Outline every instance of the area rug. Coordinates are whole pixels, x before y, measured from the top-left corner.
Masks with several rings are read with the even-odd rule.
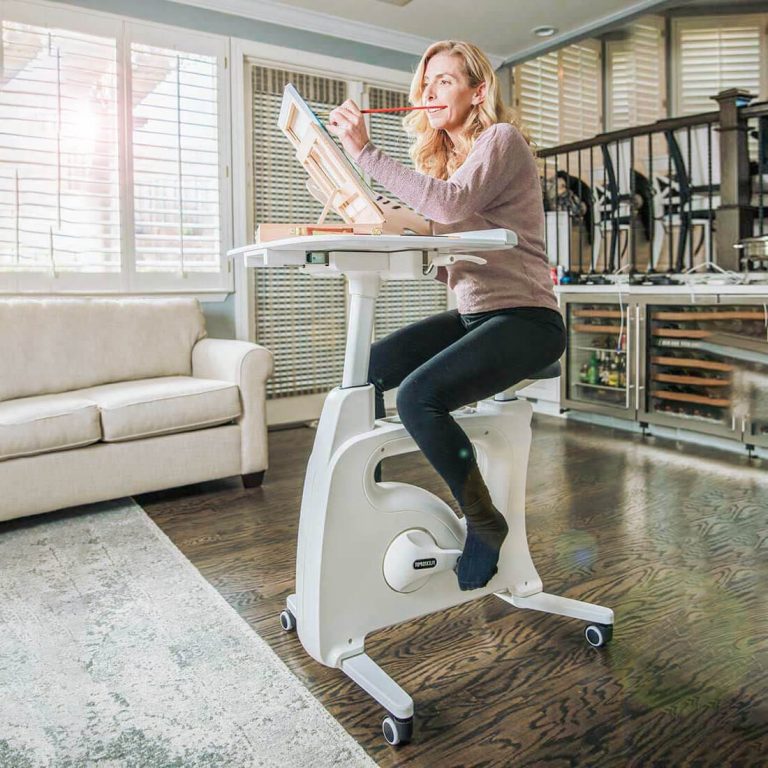
[[[143,768],[244,768],[252,766],[376,766],[367,755],[134,502],[125,500],[84,507],[77,513],[50,519],[43,517],[0,532],[0,767],[5,768],[112,766]]]

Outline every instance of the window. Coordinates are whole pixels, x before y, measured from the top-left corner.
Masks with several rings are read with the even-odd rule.
[[[601,103],[601,66],[599,45],[593,41],[585,41],[563,48],[560,53],[560,142],[566,143],[593,136],[601,131],[602,114]]]
[[[184,31],[174,45],[175,30],[125,22],[115,17],[65,9],[1,2],[2,58],[0,85],[0,291],[14,292],[226,290],[231,285],[224,254],[231,238],[228,217],[227,144],[221,119],[227,104],[223,77],[225,41]]]
[[[520,117],[527,128],[537,146],[542,147],[555,146],[560,143],[559,116],[560,112],[559,101],[558,52],[552,52],[515,67],[516,98]]]
[[[736,17],[719,17],[675,20],[673,26],[675,61],[675,115],[683,115],[714,111],[718,104],[710,98],[722,90],[735,87],[746,89],[757,96],[764,95],[768,87],[766,80],[766,65],[765,16],[744,15]]]
[[[136,269],[141,271],[194,270],[218,270],[220,253],[219,168],[216,57],[188,54],[165,48],[133,43],[131,47],[131,83],[134,109],[132,126],[133,188]]]
[[[652,123],[664,116],[664,92],[665,88],[664,63],[663,23],[660,18],[647,17],[628,26],[625,39],[606,41],[607,61],[606,65],[608,85],[607,130],[612,131]]]
[[[517,109],[537,146],[547,147],[591,137],[601,131],[601,102],[600,51],[597,41],[587,40],[541,56],[517,66],[514,72]]]

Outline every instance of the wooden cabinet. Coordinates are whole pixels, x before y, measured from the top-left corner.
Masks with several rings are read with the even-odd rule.
[[[766,338],[768,311],[763,304],[748,300],[735,301],[721,296],[715,305],[671,305],[651,300],[643,306],[647,326],[644,363],[646,385],[640,417],[650,423],[685,424],[687,428],[751,442],[751,438],[758,435],[759,419],[751,426],[757,401],[754,397],[754,390],[761,382],[759,354],[748,360],[738,346],[742,339],[753,340],[768,358],[768,342]]]
[[[580,293],[560,296],[569,333],[561,392],[561,407],[637,420],[653,432],[654,425],[704,433],[740,441],[751,446],[768,447],[768,297],[715,295],[695,296],[638,293],[634,295],[607,293],[592,295]]]
[[[565,407],[628,418],[634,417],[634,409],[631,395],[633,375],[631,368],[631,335],[629,305],[596,296],[577,301],[565,301],[564,307],[568,332],[562,402]]]

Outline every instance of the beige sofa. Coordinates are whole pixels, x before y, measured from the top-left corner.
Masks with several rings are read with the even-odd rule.
[[[70,506],[240,474],[246,486],[260,485],[268,462],[265,408],[265,384],[272,372],[272,355],[266,348],[246,342],[206,338],[204,318],[196,299],[0,299],[0,521]]]

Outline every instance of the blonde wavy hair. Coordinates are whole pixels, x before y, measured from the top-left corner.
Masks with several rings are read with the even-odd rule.
[[[406,131],[415,138],[409,152],[417,170],[439,179],[448,179],[463,163],[481,132],[495,123],[508,122],[518,128],[530,147],[531,142],[515,111],[504,104],[495,72],[488,58],[478,47],[471,43],[445,40],[432,44],[423,55],[412,81],[409,94],[409,102],[415,106],[421,105],[426,68],[432,56],[443,52],[460,57],[469,87],[474,88],[486,82],[486,95],[483,102],[472,107],[464,125],[460,142],[455,146],[445,131],[431,128],[425,111],[417,110],[409,113],[403,122]]]

